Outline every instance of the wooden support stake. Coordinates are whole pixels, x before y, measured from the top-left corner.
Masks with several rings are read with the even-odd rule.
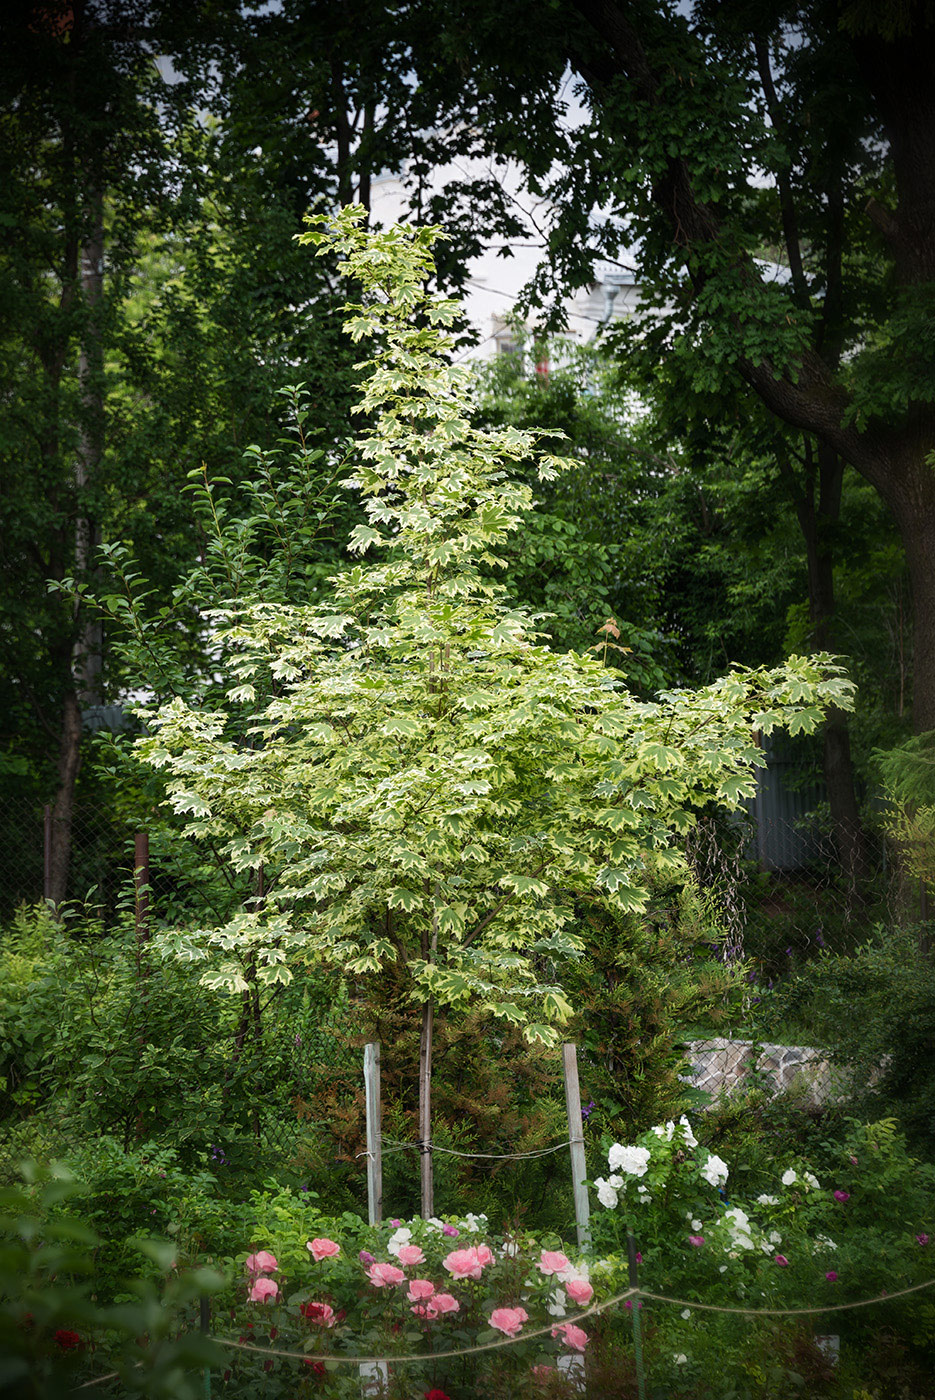
[[[590,1245],[589,1217],[589,1204],[586,1181],[587,1172],[584,1145],[576,1046],[572,1043],[565,1043],[562,1047],[567,1117],[569,1137],[573,1191],[578,1245],[583,1250]]]
[[[382,1218],[382,1169],[381,1126],[380,1051],[380,1042],[370,1042],[365,1045],[364,1064],[366,1119],[368,1218],[370,1225],[379,1224]]]

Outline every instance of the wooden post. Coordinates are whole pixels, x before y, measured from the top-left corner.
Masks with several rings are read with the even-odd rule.
[[[364,1064],[366,1119],[368,1219],[370,1225],[379,1224],[382,1218],[382,1163],[381,1138],[380,1042],[370,1042],[365,1045]]]
[[[434,1189],[432,1148],[431,1089],[434,998],[429,994],[423,1006],[422,1028],[420,1050],[419,1101],[420,1108],[419,1127],[421,1214],[423,1219],[431,1219],[434,1214]]]
[[[576,1046],[572,1043],[565,1043],[562,1047],[567,1117],[569,1138],[574,1202],[578,1245],[582,1250],[590,1245],[589,1219],[589,1203],[586,1182],[587,1169],[585,1157]]]
[[[144,833],[136,833],[134,843],[134,867],[135,913],[137,959],[137,976],[141,974],[143,967],[142,952],[149,935],[148,919],[150,871],[149,864],[148,835]]]
[[[51,876],[52,844],[52,808],[50,804],[44,804],[44,858],[43,881],[43,899],[46,903],[50,902],[52,897]]]

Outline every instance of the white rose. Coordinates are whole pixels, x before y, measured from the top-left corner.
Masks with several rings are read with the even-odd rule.
[[[603,1178],[598,1178],[595,1182],[598,1200],[602,1205],[609,1209],[615,1208],[618,1203],[618,1198],[617,1193],[607,1180],[606,1182]]]
[[[814,1175],[810,1173],[805,1173],[803,1178],[806,1184],[813,1189],[820,1189],[820,1184]]]
[[[398,1257],[399,1253],[401,1247],[410,1242],[412,1235],[412,1230],[407,1227],[399,1227],[391,1236],[388,1242],[387,1247],[388,1252]]]
[[[719,1187],[725,1183],[729,1173],[727,1165],[717,1154],[710,1154],[701,1170],[701,1174],[713,1187]]]
[[[689,1122],[686,1116],[682,1115],[680,1118],[679,1123],[683,1131],[683,1137],[688,1147],[693,1148],[697,1146],[697,1140],[694,1135]]]
[[[778,1198],[774,1196],[766,1194],[761,1194],[756,1198],[757,1204],[768,1206],[770,1206],[778,1204]]]
[[[620,1171],[628,1175],[642,1177],[647,1171],[651,1155],[649,1149],[644,1147],[613,1144],[608,1153],[608,1165],[612,1172]]]
[[[781,1183],[786,1186],[794,1184],[797,1180],[797,1175],[794,1169],[790,1167],[782,1174]]]
[[[565,1295],[561,1288],[556,1288],[550,1293],[549,1298],[548,1312],[552,1316],[558,1318],[562,1318],[566,1316]]]

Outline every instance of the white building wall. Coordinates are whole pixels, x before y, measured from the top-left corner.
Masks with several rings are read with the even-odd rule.
[[[482,254],[469,262],[465,312],[476,333],[478,343],[464,355],[463,359],[487,359],[512,344],[507,319],[514,311],[521,292],[544,257],[544,240],[540,230],[549,226],[549,208],[522,190],[518,174],[506,166],[463,161],[435,170],[428,194],[441,193],[450,182],[495,177],[507,192],[518,218],[527,226],[529,236],[510,244],[512,257],[499,255],[503,244],[493,236]],[[596,281],[589,287],[580,289],[566,300],[567,334],[580,344],[593,339],[601,325],[611,319],[632,314],[640,297],[633,272],[611,263],[600,263],[595,267]],[[384,227],[410,216],[405,175],[386,175],[373,180],[371,194],[371,219]]]

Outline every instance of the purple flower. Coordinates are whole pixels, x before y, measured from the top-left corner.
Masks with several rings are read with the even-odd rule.
[[[458,1237],[459,1233],[460,1233],[456,1227],[450,1224],[446,1223],[442,1227],[442,1233],[447,1236],[452,1237]]]
[[[830,1282],[834,1282],[838,1280],[838,1276],[837,1272],[833,1271],[828,1271],[825,1275],[826,1280]]]
[[[368,1266],[376,1262],[375,1257],[365,1250],[361,1250],[359,1254],[359,1260],[364,1266]]]
[[[919,1245],[924,1247],[928,1245],[930,1241],[929,1235],[925,1233],[916,1235],[916,1239]]]
[[[793,949],[790,947],[786,947],[785,952],[786,956],[791,957],[793,954]]]
[[[583,1120],[587,1121],[595,1107],[595,1102],[592,1098],[586,1107],[581,1110],[581,1115]]]
[[[689,1235],[688,1240],[691,1245],[695,1247],[700,1247],[704,1245],[704,1237],[699,1235]]]
[[[816,934],[816,942],[819,947],[825,947],[826,943],[820,930]]]
[[[843,1203],[850,1199],[850,1193],[839,1189],[833,1192],[834,1199],[840,1203]]]
[[[789,1262],[786,1257],[778,1253],[773,1260],[779,1267],[787,1267]]]

